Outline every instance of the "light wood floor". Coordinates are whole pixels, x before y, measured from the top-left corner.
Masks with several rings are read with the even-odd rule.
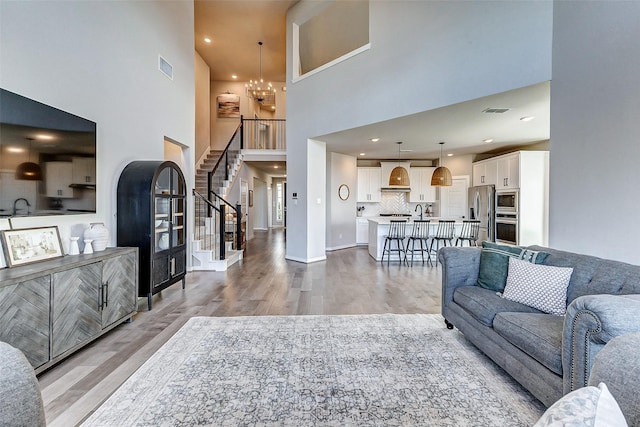
[[[140,299],[140,311],[131,323],[122,324],[95,342],[39,376],[48,425],[69,427],[78,424],[89,415],[192,316],[232,316],[399,313],[440,313],[440,270],[418,262],[411,267],[376,262],[369,255],[366,247],[351,248],[327,253],[327,261],[305,264],[285,260],[285,234],[283,230],[273,230],[268,232],[256,232],[255,238],[248,242],[244,260],[223,272],[192,272],[187,275],[186,289],[182,290],[179,283],[154,296],[152,311],[146,310],[146,298]]]

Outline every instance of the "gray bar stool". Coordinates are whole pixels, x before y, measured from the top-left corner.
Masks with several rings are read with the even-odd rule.
[[[414,254],[416,251],[420,253],[422,260],[423,265],[425,261],[424,256],[424,252],[426,252],[428,257],[427,258],[428,263],[431,264],[430,252],[428,243],[429,235],[429,230],[430,220],[414,220],[411,234],[408,239],[405,261],[406,261],[410,251],[411,253],[411,267],[413,264]],[[420,247],[417,250],[415,247],[416,241],[419,242]]]
[[[386,252],[387,256],[387,261],[389,266],[390,256],[392,252],[397,252],[401,263],[406,260],[406,250],[404,242],[406,236],[405,231],[407,220],[391,220],[390,223],[389,234],[386,236],[381,259],[382,264]],[[391,248],[394,241],[396,244],[396,249]],[[404,258],[399,254],[404,253]]]
[[[462,228],[460,234],[456,239],[454,246],[458,246],[459,242],[461,247],[464,246],[464,241],[467,241],[469,246],[478,246],[478,241],[480,222],[479,220],[463,220]]]

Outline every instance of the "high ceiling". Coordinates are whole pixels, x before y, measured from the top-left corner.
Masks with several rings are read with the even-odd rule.
[[[525,145],[549,139],[550,82],[536,85],[409,116],[394,119],[332,134],[310,136],[327,142],[327,150],[369,159],[398,159],[398,141],[403,141],[402,148],[402,157],[408,159],[436,159],[440,154],[438,142],[445,141],[444,152],[458,155],[505,151],[512,146]],[[195,49],[210,67],[212,81],[235,81],[230,77],[235,74],[241,82],[257,78],[259,73],[259,54],[258,41],[262,41],[262,75],[265,80],[286,83],[286,11],[299,0],[195,0]],[[483,113],[486,108],[509,108],[506,113]],[[526,116],[535,116],[534,120],[525,123],[519,119]],[[371,143],[370,138],[381,138],[377,143]],[[492,143],[482,143],[486,139],[493,139]],[[204,42],[205,37],[211,38],[211,43]]]

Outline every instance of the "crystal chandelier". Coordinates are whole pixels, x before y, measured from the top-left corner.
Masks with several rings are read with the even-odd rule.
[[[275,90],[270,82],[265,84],[262,78],[262,49],[263,41],[258,41],[259,49],[259,79],[253,80],[246,84],[245,83],[246,96],[255,100],[264,106],[267,105],[275,105]]]

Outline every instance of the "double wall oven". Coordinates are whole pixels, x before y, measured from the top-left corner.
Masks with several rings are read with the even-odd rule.
[[[495,228],[495,241],[499,243],[504,243],[514,245],[518,245],[519,226],[518,222],[518,190],[504,190],[496,192]]]

